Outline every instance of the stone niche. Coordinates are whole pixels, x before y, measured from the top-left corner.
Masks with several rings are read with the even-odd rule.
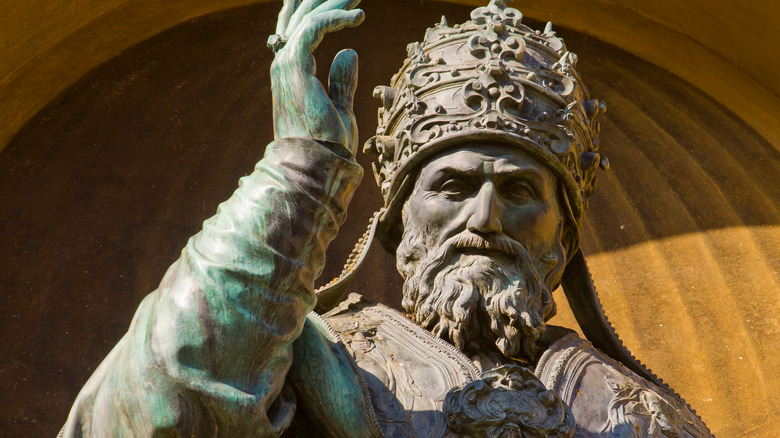
[[[261,3],[202,15],[134,45],[93,68],[11,131],[4,129],[7,146],[0,153],[0,284],[4,295],[0,334],[5,351],[0,360],[0,428],[11,435],[55,436],[82,384],[125,331],[141,298],[153,290],[186,241],[233,191],[238,178],[249,172],[272,137],[268,72],[271,57],[263,42],[273,29],[278,3]],[[600,142],[613,167],[602,174],[583,229],[583,246],[608,315],[629,349],[688,400],[718,437],[775,436],[780,406],[774,394],[780,392],[779,351],[780,191],[780,154],[756,120],[745,121],[713,97],[721,91],[690,83],[660,67],[586,34],[558,27],[569,48],[579,55],[579,69],[593,95],[609,103]],[[406,43],[416,40],[445,13],[452,23],[465,20],[472,6],[410,0],[366,1],[366,23],[328,38],[317,53],[321,72],[339,48],[350,45],[360,53],[361,86],[355,101],[363,140],[374,132],[377,103],[371,96],[372,86],[387,83],[404,58]],[[322,282],[334,277],[379,202],[380,195],[367,174],[340,237],[332,244]],[[352,288],[398,308],[400,284],[393,259],[376,246]],[[560,314],[551,322],[577,329],[561,292],[556,293]],[[53,84],[70,73],[56,63],[36,74],[50,74]],[[7,98],[3,113],[11,113],[18,102]],[[526,19],[534,27],[543,28],[545,23]],[[369,170],[367,156],[359,161]]]

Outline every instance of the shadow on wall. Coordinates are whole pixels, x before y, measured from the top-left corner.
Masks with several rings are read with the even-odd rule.
[[[182,24],[132,48],[88,74],[40,111],[16,136],[0,156],[0,260],[0,282],[4,296],[0,333],[6,350],[0,362],[0,429],[12,435],[54,436],[64,420],[77,391],[124,332],[141,298],[154,289],[187,240],[232,192],[239,177],[250,172],[272,136],[268,71],[272,54],[265,49],[265,38],[273,29],[277,6],[263,4],[213,14]],[[674,76],[613,47],[575,33],[563,31],[567,44],[580,55],[580,69],[594,95],[610,104],[600,140],[614,170],[602,176],[602,186],[591,203],[582,246],[591,253],[621,249],[656,239],[728,227],[779,224],[778,152],[725,109]],[[373,85],[386,84],[405,57],[405,44],[421,38],[426,27],[438,21],[444,10],[451,22],[466,20],[470,7],[406,0],[408,8],[382,1],[364,4],[368,17],[362,26],[327,38],[318,53],[321,74],[339,49],[349,45],[360,53],[361,86],[355,101],[363,140],[374,132],[377,103],[371,96]],[[369,157],[359,157],[367,173],[341,234],[330,250],[323,282],[335,275],[381,200],[370,173]],[[392,258],[376,248],[353,288],[397,307],[401,285]]]

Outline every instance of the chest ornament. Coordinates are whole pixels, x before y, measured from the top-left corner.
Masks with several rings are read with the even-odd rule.
[[[473,437],[478,436],[492,438],[531,437],[571,437],[575,429],[574,417],[567,406],[554,391],[547,390],[531,371],[524,367],[516,365],[505,365],[483,373],[480,378],[458,388],[453,388],[445,397],[444,408],[448,429],[447,437]]]

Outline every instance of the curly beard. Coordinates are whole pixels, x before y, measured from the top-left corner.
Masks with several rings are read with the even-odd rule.
[[[505,357],[533,361],[536,355],[536,341],[546,328],[545,322],[557,313],[551,292],[559,284],[565,261],[564,250],[559,238],[544,249],[533,251],[541,254],[534,257],[519,243],[503,235],[480,236],[467,231],[450,238],[438,246],[429,241],[432,234],[407,222],[404,214],[404,233],[397,251],[397,267],[404,279],[402,305],[416,323],[464,351],[484,350],[484,345],[495,345]]]

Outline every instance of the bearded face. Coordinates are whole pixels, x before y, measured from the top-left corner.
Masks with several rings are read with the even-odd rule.
[[[486,155],[482,147],[478,153],[467,149],[435,159],[424,168],[413,193],[402,212],[404,230],[402,240],[397,250],[397,268],[404,278],[402,306],[418,324],[464,351],[497,349],[506,357],[532,361],[535,356],[535,342],[545,329],[545,322],[556,313],[551,289],[558,286],[565,262],[565,251],[560,239],[563,221],[557,212],[553,177],[548,178],[553,185],[548,191],[515,179],[529,176],[517,171],[539,164],[529,157],[513,152],[507,156],[501,148]],[[514,237],[528,235],[518,228],[515,232],[512,226],[531,223],[537,232],[524,245]],[[440,166],[461,166],[454,172],[440,172]],[[513,208],[522,214],[507,215],[505,210]],[[505,170],[509,179],[494,178],[505,174],[496,168]],[[491,163],[489,172],[485,172],[485,161]]]

